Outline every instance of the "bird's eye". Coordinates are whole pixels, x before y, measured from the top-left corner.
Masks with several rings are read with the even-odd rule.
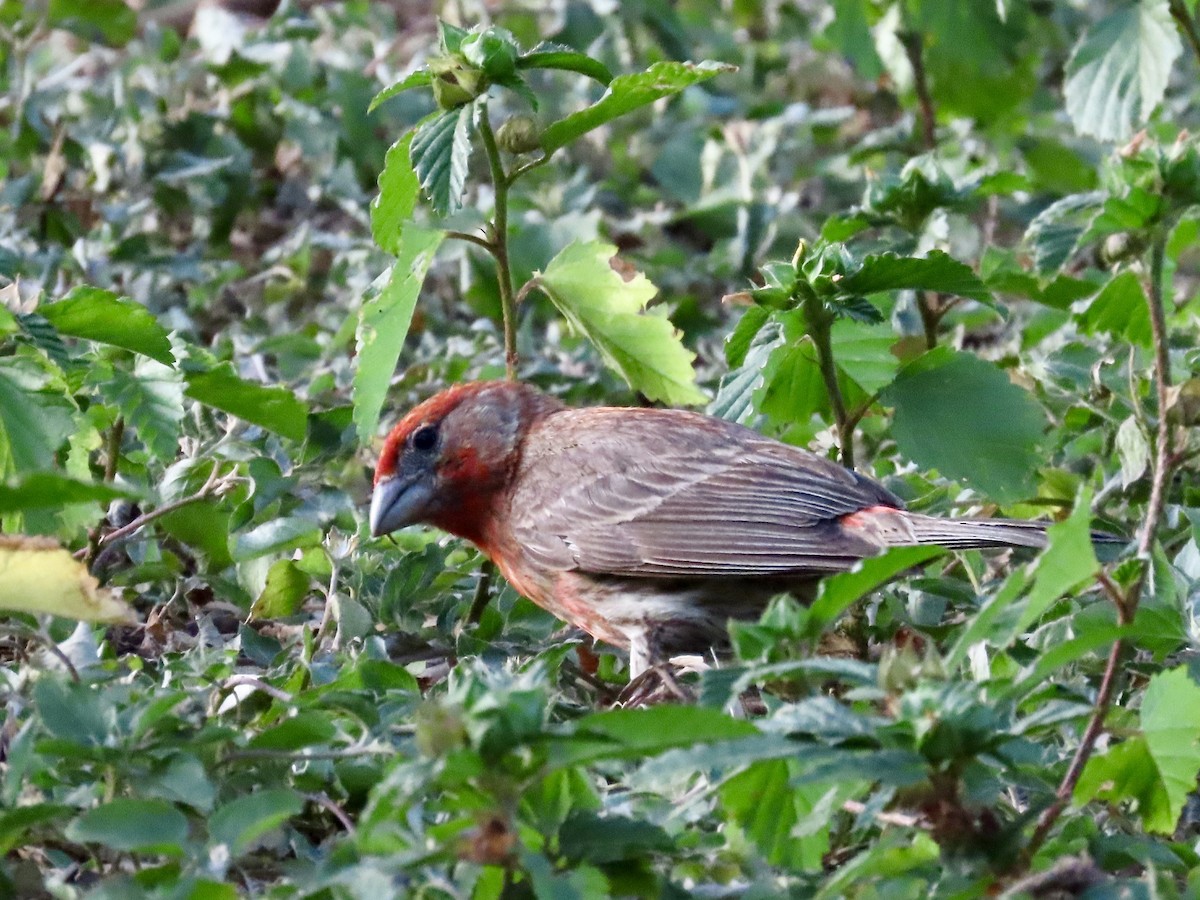
[[[438,433],[436,427],[432,426],[423,426],[415,431],[412,435],[411,440],[411,444],[413,448],[419,451],[426,452],[431,450],[437,445]]]

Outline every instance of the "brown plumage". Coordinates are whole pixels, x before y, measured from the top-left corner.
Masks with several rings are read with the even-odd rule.
[[[1046,543],[1043,524],[1008,520],[948,520],[905,511],[901,500],[876,482],[822,458],[727,421],[687,411],[604,407],[573,409],[527,385],[505,382],[479,382],[453,386],[413,409],[390,433],[377,466],[370,518],[376,536],[421,521],[470,540],[489,556],[515,588],[548,611],[606,642],[629,650],[633,675],[660,655],[707,651],[725,640],[727,620],[757,617],[770,597],[787,589],[807,596],[820,576],[850,569],[856,562],[892,546],[932,544],[950,548],[1041,547]]]

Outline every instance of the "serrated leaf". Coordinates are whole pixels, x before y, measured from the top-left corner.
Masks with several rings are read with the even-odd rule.
[[[1178,816],[1171,813],[1171,801],[1164,782],[1154,763],[1145,739],[1139,735],[1110,748],[1105,754],[1089,759],[1077,784],[1073,797],[1075,803],[1080,804],[1096,799],[1116,804],[1131,801],[1136,803],[1138,813],[1147,830],[1164,833],[1172,831]]]
[[[1138,126],[1146,122],[1164,95],[1173,65],[1183,49],[1166,0],[1142,0],[1137,3],[1124,4],[1088,29],[1077,44],[1066,66],[1065,98],[1067,111],[1077,132],[1093,136],[1101,140],[1118,141],[1128,138]]]
[[[854,382],[868,394],[872,394],[892,382],[900,366],[900,360],[891,352],[898,338],[889,324],[868,324],[847,319],[840,319],[832,325],[830,337],[833,356],[841,376]]]
[[[378,179],[379,193],[371,203],[370,212],[372,234],[378,246],[391,255],[397,255],[404,226],[411,220],[420,191],[420,182],[410,157],[410,147],[415,131],[410,131],[393,144],[386,154],[384,168]]]
[[[744,424],[756,413],[754,397],[763,385],[767,365],[772,354],[785,340],[782,327],[778,323],[768,322],[754,337],[739,367],[722,377],[716,396],[707,408],[708,414]]]
[[[188,834],[188,819],[171,804],[158,799],[118,798],[83,813],[66,828],[65,835],[69,840],[82,843],[96,843],[121,852],[152,852],[180,855]]]
[[[901,452],[922,466],[935,468],[948,477],[964,481],[1004,503],[1028,496],[1033,491],[1035,470],[1042,460],[1037,451],[1046,422],[1041,407],[994,365],[970,354],[937,348],[906,366],[884,393],[884,401],[895,407],[893,434]]]
[[[409,148],[409,153],[414,170],[434,209],[443,215],[452,213],[460,209],[468,171],[470,151],[470,136],[474,113],[474,104],[468,103],[462,107],[447,111],[436,117],[426,121],[415,130]]]
[[[520,57],[517,62],[518,69],[552,69],[575,72],[593,79],[607,86],[612,80],[612,74],[604,64],[585,54],[564,46],[548,43],[542,43]]]
[[[176,457],[184,412],[184,386],[181,374],[173,368],[147,358],[139,359],[132,373],[116,368],[99,386],[100,394],[119,411],[153,455],[160,460],[172,460]]]
[[[902,289],[926,290],[962,296],[983,303],[992,303],[992,298],[986,286],[970,267],[940,250],[932,250],[926,257],[904,257],[889,253],[866,256],[857,270],[847,275],[836,283],[839,293],[862,295]]]
[[[367,112],[371,113],[384,102],[410,89],[427,86],[431,83],[433,76],[429,70],[424,68],[415,71],[406,76],[399,81],[380,91],[375,95],[368,106]]]
[[[552,154],[584,134],[633,110],[674,94],[723,72],[735,71],[735,67],[722,63],[706,61],[700,63],[684,62],[657,62],[643,72],[614,78],[598,102],[548,126],[542,134],[542,148],[548,154]]]
[[[185,395],[200,402],[295,441],[302,441],[306,433],[308,407],[289,390],[281,386],[266,386],[238,378],[230,363],[223,363],[209,370],[187,374]]]
[[[658,290],[641,272],[627,276],[615,268],[616,247],[603,241],[573,242],[553,258],[538,278],[539,285],[569,322],[591,341],[607,364],[624,377],[631,387],[652,399],[672,404],[691,405],[706,402],[706,396],[696,386],[692,362],[695,356],[683,346],[678,332],[658,309],[646,310],[646,305]]]
[[[167,331],[157,320],[150,311],[140,304],[109,291],[88,286],[74,288],[61,300],[39,305],[36,311],[54,326],[59,333],[115,346],[148,356],[166,365],[172,365],[175,361]]]
[[[81,561],[75,560],[69,552],[50,540],[17,536],[0,536],[0,609],[59,616],[87,621],[108,622],[130,622],[134,620],[131,609],[98,584]]]
[[[794,764],[787,760],[764,760],[753,764],[744,771],[728,779],[720,788],[720,800],[730,816],[737,821],[771,864],[792,869],[819,870],[822,858],[829,846],[828,825],[816,829],[814,833],[803,835],[795,834],[796,825],[811,812],[828,788],[815,785],[791,786]]]
[[[353,417],[360,442],[365,445],[374,438],[380,415],[405,339],[422,285],[438,248],[445,236],[444,232],[409,225],[401,234],[396,261],[386,276],[386,282],[376,295],[364,303],[360,312],[356,339],[357,361],[353,385]]]

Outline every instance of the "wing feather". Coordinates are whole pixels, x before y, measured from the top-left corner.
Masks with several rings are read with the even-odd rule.
[[[876,483],[806,451],[771,441],[742,426],[681,411],[601,408],[558,412],[544,420],[527,447],[515,480],[510,519],[514,537],[539,564],[554,569],[625,575],[742,577],[816,574],[847,569],[857,560],[878,552],[880,545],[838,527],[837,518],[876,505],[902,507],[901,501]]]

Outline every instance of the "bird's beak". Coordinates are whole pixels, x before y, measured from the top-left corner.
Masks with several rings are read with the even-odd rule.
[[[381,481],[375,486],[372,496],[369,517],[369,521],[372,535],[378,537],[421,520],[434,494],[433,486],[423,476],[407,477],[394,476]]]

